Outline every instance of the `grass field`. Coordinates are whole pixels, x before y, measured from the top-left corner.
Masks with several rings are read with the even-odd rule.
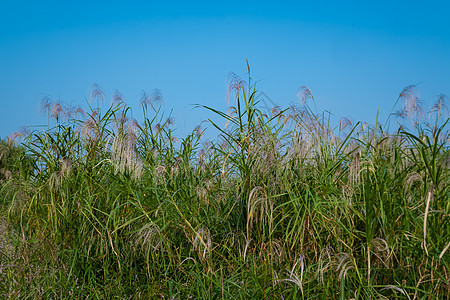
[[[407,87],[400,95],[394,110],[399,109],[386,124],[353,123],[344,119],[337,125],[331,124],[328,114],[312,110],[314,99],[307,87],[301,90],[299,106],[265,112],[259,110],[254,82],[232,77],[230,86],[235,102],[227,113],[208,107],[197,108],[215,112],[224,122],[210,122],[220,133],[214,141],[203,143],[201,126],[184,138],[175,138],[172,129],[173,119],[165,118],[157,97],[144,98],[141,105],[145,117],[140,121],[131,118],[131,111],[118,96],[108,110],[100,111],[95,108],[105,95],[99,90],[93,93],[92,106],[86,111],[66,108],[59,103],[43,102],[42,107],[49,119],[49,129],[24,136],[21,144],[3,140],[0,146],[0,298],[148,299],[152,298],[175,299],[450,299],[450,189],[449,122],[445,96],[440,97],[431,109],[424,108],[415,96],[414,87]]]

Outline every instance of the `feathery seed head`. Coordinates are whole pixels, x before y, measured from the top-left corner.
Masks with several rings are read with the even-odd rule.
[[[165,123],[168,125],[173,125],[175,121],[173,117],[169,117],[169,119],[168,117]]]
[[[272,117],[277,116],[281,113],[281,107],[277,105],[273,107],[272,107],[271,111],[271,115]]]
[[[433,106],[431,110],[431,112],[437,112],[438,114],[442,112],[447,114],[448,110],[447,104],[448,100],[448,96],[443,94],[442,94],[438,96],[438,100],[436,102]]]
[[[165,172],[166,172],[166,168],[164,166],[160,165],[156,167],[155,172],[155,173],[157,177],[161,177],[164,176]]]
[[[412,101],[416,98],[417,90],[417,86],[415,85],[409,85],[405,87],[400,94],[399,97],[405,99],[409,99]]]
[[[271,226],[272,225],[273,217],[274,206],[273,199],[268,197],[266,192],[261,186],[257,186],[252,189],[249,195],[247,207],[247,239],[249,239],[252,225],[253,221],[259,221],[260,226],[267,223]]]
[[[52,110],[53,103],[52,102],[51,98],[48,96],[44,96],[41,100],[39,104],[39,108],[41,113],[43,114],[47,114],[49,116]]]
[[[205,260],[209,258],[211,254],[212,241],[209,229],[207,227],[203,226],[196,233],[195,240],[194,238],[193,245],[194,249],[197,250],[199,255],[200,259]]]
[[[65,109],[65,113],[64,120],[66,121],[70,121],[75,116],[76,112],[76,108],[71,106],[68,106],[63,109]]]
[[[198,186],[196,189],[196,192],[199,199],[202,204],[209,205],[208,192],[206,188]]]
[[[155,104],[163,104],[163,95],[161,90],[159,89],[154,89],[150,97],[150,103],[154,108]]]
[[[279,155],[278,150],[278,144],[276,138],[269,135],[262,135],[261,132],[258,138],[257,136],[255,143],[249,147],[249,154],[254,160],[254,166],[256,171],[260,174],[264,176],[268,175],[271,171],[275,170],[277,166],[279,161],[278,159]]]
[[[94,132],[97,126],[96,122],[92,116],[88,116],[90,117],[83,122],[82,123],[78,130],[79,130],[82,136],[86,139],[91,140],[95,139],[95,137]]]
[[[162,91],[158,89],[154,89],[151,95],[149,95],[144,91],[142,91],[140,99],[140,104],[142,107],[146,107],[149,105],[153,108],[155,108],[156,104],[160,104],[159,105],[163,104],[163,98]]]
[[[140,98],[140,105],[143,107],[147,106],[147,104],[150,104],[150,98],[146,91],[142,90]]]
[[[230,117],[237,116],[237,108],[235,106],[231,106],[230,108],[229,106],[227,113]]]
[[[73,162],[70,159],[66,158],[60,161],[60,170],[54,171],[50,176],[49,183],[49,187],[51,190],[56,189],[60,186],[62,185],[64,178],[68,178],[73,166]]]
[[[245,81],[240,78],[237,74],[233,73],[229,73],[227,80],[228,81],[227,90],[227,97],[228,103],[233,92],[236,101],[242,88],[246,86],[247,84]]]
[[[154,159],[155,158],[156,158],[159,152],[157,147],[154,146],[151,151]]]
[[[268,242],[263,242],[261,246],[261,252],[265,255],[261,255],[261,259],[265,259],[265,257],[270,256],[270,260],[273,261],[279,262],[283,260],[285,255],[285,254],[282,243],[278,240],[277,239],[273,239]]]
[[[116,89],[115,89],[112,96],[111,101],[112,105],[120,104],[124,104],[124,96]]]
[[[51,117],[57,122],[66,117],[66,110],[62,105],[60,102],[58,102],[54,104],[51,111]]]
[[[173,171],[178,172],[178,171],[180,168],[180,166],[183,161],[182,157],[180,156],[179,156],[175,158],[174,163],[172,169],[172,173]]]
[[[348,171],[348,179],[350,183],[350,184],[354,185],[360,182],[361,167],[361,163],[360,158],[361,160],[361,155],[360,151],[354,151],[350,154],[349,158]]]
[[[300,289],[303,295],[303,278],[305,267],[305,263],[304,258],[301,254],[300,257],[295,263],[291,270],[287,270],[289,275],[289,277],[285,279],[276,280],[275,283],[276,284],[283,282],[290,282],[296,284]],[[299,277],[297,272],[295,272],[296,266],[297,266],[300,261],[300,277]],[[276,273],[275,274],[274,278],[277,278]]]
[[[144,164],[142,160],[138,157],[135,162],[134,165],[134,167],[132,173],[132,179],[136,181],[139,181],[144,172]]]
[[[307,101],[310,97],[313,101],[314,99],[314,98],[311,91],[308,87],[304,86],[302,86],[298,89],[297,96],[300,100],[302,105],[306,104]]]
[[[196,137],[200,139],[202,136],[204,132],[205,131],[201,129],[200,125],[197,125],[194,130],[196,135]]]
[[[15,132],[11,134],[10,134],[7,139],[7,143],[11,146],[13,146],[15,143],[16,139],[20,137],[21,138],[24,136],[19,132]]]
[[[418,173],[414,171],[409,173],[406,179],[405,185],[405,189],[409,195],[410,199],[412,197],[411,194],[411,190],[415,183],[423,184],[423,180],[419,173]]]
[[[402,110],[396,113],[400,117],[406,117],[413,121],[417,122],[422,118],[423,112],[422,102],[419,95],[417,87],[415,85],[411,85],[404,88],[399,97],[403,100]]]
[[[157,123],[159,124],[156,124],[153,128],[154,133],[155,131],[155,136],[159,135],[160,131],[161,133],[162,127],[161,129],[161,124]]]
[[[161,234],[161,230],[157,224],[151,222],[144,225],[135,235],[135,242],[143,248],[144,251],[150,248],[154,251],[159,251],[163,238]]]
[[[65,158],[64,160],[63,158],[61,165],[61,169],[60,171],[63,177],[67,177],[70,173],[73,167],[73,162],[69,158]]]
[[[372,245],[371,250],[372,254],[374,254],[376,259],[372,261],[376,264],[377,262],[382,264],[385,268],[389,268],[390,262],[390,249],[387,242],[384,239],[380,238],[374,238],[372,241]]]
[[[345,280],[346,273],[351,269],[356,269],[356,264],[353,256],[345,252],[335,253],[333,248],[326,246],[321,252],[319,258],[319,264],[318,273],[319,279],[323,285],[324,283],[324,274],[327,270],[332,269],[335,265],[335,271],[339,273],[339,280]]]
[[[340,124],[340,129],[343,130],[348,126],[352,127],[353,126],[352,121],[348,118],[344,118],[346,117],[342,118],[341,117]]]
[[[127,128],[121,128],[115,133],[113,141],[111,147],[111,152],[114,165],[115,172],[122,172],[120,173],[128,172],[134,180],[140,179],[143,171],[143,163],[137,152],[136,148],[137,138],[137,122],[129,122]]]
[[[98,84],[95,83],[91,86],[89,100],[91,103],[96,100],[100,102],[101,104],[105,99],[105,94],[102,89]]]

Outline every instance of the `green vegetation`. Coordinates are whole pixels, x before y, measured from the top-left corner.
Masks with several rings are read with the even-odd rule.
[[[43,108],[55,126],[45,131],[32,133],[23,142],[23,148],[13,147],[4,141],[0,145],[0,298],[22,298],[219,299],[271,298],[276,299],[391,299],[448,298],[450,294],[450,249],[449,152],[448,113],[443,96],[425,117],[412,87],[406,88],[398,99],[403,109],[397,114],[412,125],[412,131],[400,126],[393,134],[387,131],[387,126],[342,122],[333,129],[327,114],[317,114],[304,103],[315,101],[307,87],[301,90],[302,106],[282,110],[275,108],[269,113],[258,109],[255,86],[250,77],[247,83],[233,76],[231,85],[236,105],[227,113],[204,107],[222,117],[226,125],[210,122],[221,134],[214,142],[202,143],[200,126],[179,142],[173,135],[170,119],[163,118],[157,96],[142,99],[143,121],[139,123],[131,117],[131,111],[116,94],[114,103],[105,113],[93,108],[86,114],[81,110],[67,110],[59,103],[43,102]],[[92,103],[99,102],[105,97],[99,89],[94,89]]]

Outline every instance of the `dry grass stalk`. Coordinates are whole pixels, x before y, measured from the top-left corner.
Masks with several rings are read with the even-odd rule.
[[[375,238],[372,240],[371,251],[377,258],[379,262],[380,261],[385,268],[389,268],[390,264],[390,249],[387,242],[384,239],[380,238]]]
[[[157,251],[159,250],[161,246],[162,240],[161,230],[160,230],[159,226],[152,222],[145,224],[135,235],[135,239],[136,243],[142,247],[151,247],[152,251]]]
[[[321,251],[318,262],[319,262],[318,273],[319,279],[322,284],[325,284],[324,279],[324,273],[329,269],[335,266],[335,271],[339,273],[338,278],[341,280],[345,280],[346,275],[348,271],[352,269],[356,269],[356,264],[353,256],[345,252],[335,253],[332,247],[327,246]]]
[[[141,177],[143,170],[143,164],[136,149],[137,137],[137,126],[135,122],[129,122],[128,126],[119,128],[114,137],[111,147],[112,160],[114,165],[114,168],[116,175],[118,172],[123,173],[128,172],[132,177],[133,179],[137,180]]]
[[[427,231],[427,220],[429,212],[430,202],[432,201],[432,197],[434,188],[432,186],[431,188],[428,192],[426,201],[426,205],[424,218],[423,229],[423,248],[424,248],[427,255],[428,255],[428,250],[426,241]]]
[[[301,291],[302,295],[303,293],[303,277],[305,269],[305,263],[304,258],[301,254],[300,257],[295,263],[291,270],[287,270],[289,275],[289,277],[285,279],[275,280],[275,285],[282,282],[289,282],[293,283],[299,287]],[[295,271],[296,267],[300,261],[300,277]]]
[[[261,225],[267,222],[269,223],[269,227],[271,227],[273,219],[273,212],[274,208],[273,203],[273,199],[269,199],[265,190],[261,186],[257,186],[251,190],[248,200],[247,207],[247,240],[250,239],[251,226],[254,220],[258,220]]]
[[[198,251],[199,257],[203,260],[209,259],[211,254],[212,241],[209,229],[206,227],[201,227],[196,233],[195,240],[194,238],[193,245],[194,249]]]

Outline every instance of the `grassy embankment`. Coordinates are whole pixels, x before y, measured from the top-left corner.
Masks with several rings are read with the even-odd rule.
[[[234,78],[232,84],[236,102],[230,113],[214,111],[228,122],[226,129],[213,123],[221,133],[215,142],[201,143],[201,128],[179,141],[173,137],[170,119],[165,120],[155,99],[148,97],[141,103],[145,118],[140,123],[131,118],[131,111],[119,98],[104,114],[92,109],[84,116],[81,110],[71,117],[60,104],[44,103],[54,127],[42,132],[34,132],[23,142],[24,150],[0,143],[0,294],[2,298],[142,298],[159,297],[179,299],[196,298],[271,298],[389,299],[447,298],[450,293],[450,230],[448,113],[443,96],[427,115],[427,122],[410,86],[398,97],[402,112],[411,122],[411,131],[401,127],[389,133],[384,125],[343,122],[333,129],[326,114],[319,115],[305,105],[282,110],[274,108],[270,115],[258,110],[254,85]],[[315,101],[307,88],[301,96],[303,101]],[[97,100],[105,96],[98,91],[94,96]]]

